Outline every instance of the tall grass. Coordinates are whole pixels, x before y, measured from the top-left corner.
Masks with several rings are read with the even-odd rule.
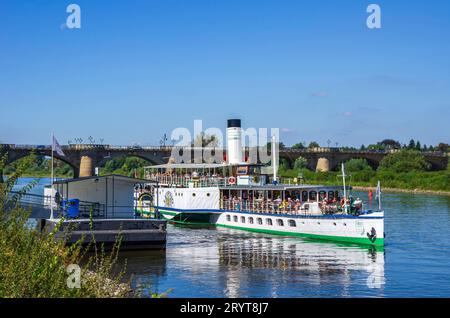
[[[69,247],[62,241],[54,240],[54,235],[59,229],[58,225],[50,235],[29,226],[29,219],[30,211],[20,206],[20,195],[32,189],[33,183],[26,186],[13,196],[9,194],[18,179],[34,159],[33,155],[22,161],[4,183],[0,183],[0,297],[98,297],[132,297],[137,295],[130,288],[129,282],[123,282],[125,268],[117,269],[117,257],[120,246],[120,238],[116,243],[112,251],[106,255],[102,246],[98,249],[94,239],[91,246],[83,247],[81,240]],[[69,274],[66,267],[71,264],[78,264],[81,269],[81,283],[80,288],[70,288],[68,284]],[[0,172],[5,165],[6,155],[0,158]],[[93,255],[87,253],[92,247],[94,251]]]

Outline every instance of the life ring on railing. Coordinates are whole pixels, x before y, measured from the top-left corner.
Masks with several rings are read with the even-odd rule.
[[[230,185],[235,185],[236,183],[236,178],[232,176],[233,177],[229,177],[228,182]]]

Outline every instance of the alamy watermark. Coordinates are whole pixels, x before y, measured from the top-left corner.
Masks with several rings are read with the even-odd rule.
[[[224,140],[224,136],[228,136],[220,128],[212,127],[203,130],[203,120],[194,120],[193,134],[188,128],[183,127],[179,127],[173,130],[171,134],[171,138],[173,145],[170,162],[173,163],[223,163],[227,160],[225,148],[227,143]],[[241,129],[241,140],[236,144],[241,145],[243,159],[246,163],[253,164],[259,163],[266,164],[271,161],[271,149],[270,149],[272,138],[276,141],[274,145],[277,154],[279,150],[279,128],[259,128],[249,127],[251,128]]]
[[[69,29],[81,29],[81,7],[77,4],[69,4],[66,8],[66,13],[70,14],[66,19],[65,27]],[[376,4],[369,4],[366,10],[370,15],[367,17],[366,24],[369,29],[381,29],[381,9],[380,5]]]
[[[79,265],[75,264],[71,264],[66,267],[66,272],[68,275],[68,277],[66,281],[67,286],[69,289],[73,289],[77,288],[77,289],[81,288],[81,269]]]
[[[370,14],[367,19],[366,24],[369,29],[381,29],[381,9],[380,5],[376,4],[370,4],[367,8],[367,13],[371,13]]]
[[[66,12],[71,14],[67,17],[66,22],[66,27],[69,29],[80,29],[81,27],[81,9],[79,5],[77,4],[69,4],[66,9]]]

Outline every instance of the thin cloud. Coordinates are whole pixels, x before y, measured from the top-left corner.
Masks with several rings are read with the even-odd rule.
[[[346,117],[350,117],[354,114],[352,112],[348,111],[346,112],[345,112],[342,114]]]
[[[323,91],[317,91],[319,92],[314,92],[313,91],[312,96],[317,97],[327,97],[328,95],[328,93]]]

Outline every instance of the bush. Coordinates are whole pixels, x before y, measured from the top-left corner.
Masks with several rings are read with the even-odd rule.
[[[345,167],[348,172],[370,171],[372,171],[373,170],[369,164],[368,163],[366,159],[351,159],[345,163]]]
[[[308,163],[307,159],[303,158],[304,157],[300,157],[296,159],[294,163],[294,170],[299,170],[307,168],[308,164]]]
[[[406,149],[395,153],[387,155],[380,163],[379,170],[386,170],[398,173],[406,173],[412,171],[417,171],[415,172],[430,170],[430,164],[426,161],[424,157],[420,152],[413,150]]]

